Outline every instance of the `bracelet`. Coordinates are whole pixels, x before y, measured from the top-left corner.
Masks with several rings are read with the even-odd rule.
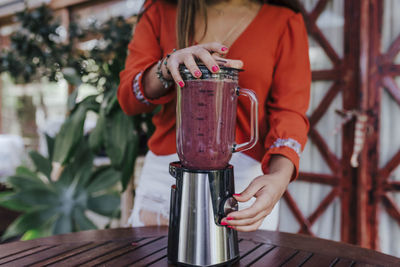
[[[156,73],[158,78],[162,84],[162,86],[166,89],[170,87],[173,83],[171,80],[167,80],[163,75],[161,69],[161,67],[163,60],[159,60],[157,65],[157,69]]]
[[[163,61],[165,66],[166,64],[167,66],[167,61],[170,56],[170,54],[167,54],[166,58],[159,60],[157,65],[157,69],[156,73],[158,78],[162,84],[165,89],[169,88],[173,84],[173,80],[166,79],[163,74],[161,69]],[[168,73],[170,74],[169,70],[167,68]],[[172,51],[174,52],[177,50],[175,49]]]

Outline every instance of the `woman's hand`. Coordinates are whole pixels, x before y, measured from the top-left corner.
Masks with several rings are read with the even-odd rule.
[[[168,57],[166,67],[163,63],[162,71],[165,78],[171,78],[181,87],[185,86],[179,71],[179,65],[184,64],[192,74],[195,77],[200,78],[202,74],[196,63],[197,59],[203,62],[210,71],[214,73],[219,72],[219,65],[223,65],[228,67],[239,68],[243,68],[243,62],[239,60],[229,60],[222,57],[228,53],[229,48],[219,43],[213,42],[215,43],[209,43],[196,45],[181,49],[174,52]]]
[[[185,85],[183,80],[179,73],[179,65],[184,64],[190,71],[194,77],[200,78],[202,74],[199,69],[196,63],[196,59],[203,62],[211,72],[215,73],[219,71],[219,65],[239,69],[243,67],[243,62],[240,60],[232,60],[223,58],[228,52],[230,48],[218,43],[207,43],[193,46],[178,50],[170,54],[169,58],[167,60],[167,65],[165,65],[163,60],[161,67],[161,71],[165,79],[172,80],[178,85],[182,87]],[[143,87],[145,96],[151,99],[156,99],[168,93],[169,88],[164,88],[161,82],[157,77],[157,64],[156,64],[148,70],[143,73]]]
[[[228,214],[226,218],[223,219],[221,223],[237,230],[245,232],[254,231],[258,229],[267,215],[269,215],[275,205],[279,200],[285,191],[293,174],[294,166],[290,160],[280,155],[274,155],[271,159],[269,167],[270,167],[270,173],[265,175],[260,176],[254,179],[246,189],[240,194],[233,195],[237,201],[244,202],[249,201],[253,196],[257,200],[248,208]]]

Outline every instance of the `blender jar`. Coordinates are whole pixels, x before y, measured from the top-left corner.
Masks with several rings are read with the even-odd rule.
[[[208,70],[204,64],[199,64],[199,68],[203,75],[199,78],[193,77],[189,70],[183,65],[180,66],[180,72],[185,84],[183,88],[178,87],[177,92],[177,152],[183,166],[189,169],[206,170],[214,170],[226,168],[233,153],[250,149],[255,145],[258,139],[258,102],[256,96],[251,90],[238,87],[238,79],[239,69],[229,68],[220,65],[220,73],[213,73]],[[247,96],[251,102],[251,136],[249,142],[241,144],[235,144],[235,135],[237,100],[240,95]]]

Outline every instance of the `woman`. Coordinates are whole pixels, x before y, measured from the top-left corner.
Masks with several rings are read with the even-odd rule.
[[[148,0],[144,6],[144,11],[136,27],[133,39],[129,46],[130,53],[126,62],[126,69],[120,73],[121,82],[118,92],[118,96],[122,109],[129,115],[153,111],[157,105],[162,105],[162,109],[154,117],[153,121],[156,129],[148,144],[150,149],[136,193],[132,222],[134,226],[158,224],[167,224],[170,186],[175,181],[168,173],[168,163],[177,160],[175,138],[175,111],[176,101],[175,86],[185,86],[178,70],[179,64],[185,64],[195,77],[200,77],[200,73],[195,60],[200,60],[213,72],[218,72],[221,61],[226,66],[246,69],[239,75],[239,86],[246,88],[251,88],[256,94],[260,104],[259,115],[259,128],[260,139],[254,148],[241,154],[235,152],[231,162],[235,167],[235,184],[239,193],[234,196],[243,205],[238,212],[233,212],[223,219],[223,223],[240,231],[253,231],[259,228],[267,229],[276,228],[276,221],[273,227],[264,221],[286,189],[289,182],[297,177],[300,154],[307,140],[308,123],[305,113],[308,107],[310,82],[310,70],[308,54],[307,35],[302,17],[293,6],[285,6],[284,1],[278,1],[274,4],[253,0],[200,0],[156,1]],[[236,142],[241,143],[249,137],[250,127],[246,124],[251,105],[239,99],[236,138]]]

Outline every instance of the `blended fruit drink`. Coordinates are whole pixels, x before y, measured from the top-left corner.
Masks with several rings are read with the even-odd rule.
[[[235,139],[235,133],[237,98],[236,91],[237,83],[232,81],[217,80],[213,81],[207,80],[190,80],[185,82],[185,87],[180,89],[181,106],[179,126],[180,130],[177,139],[178,154],[182,164],[185,168],[207,170],[214,169],[222,169],[226,167],[232,155],[232,150]]]
[[[258,137],[257,111],[258,107],[257,99],[255,95],[251,90],[238,88],[238,74],[240,70],[221,66],[219,73],[211,73],[204,65],[198,64],[199,68],[203,75],[199,78],[193,77],[188,69],[184,66],[180,66],[180,73],[186,85],[182,88],[177,87],[177,152],[182,165],[188,169],[203,170],[215,170],[227,168],[233,152],[243,151],[252,148],[257,141]],[[251,101],[251,136],[250,141],[242,144],[235,145],[236,111],[238,98],[239,94],[249,97]]]

